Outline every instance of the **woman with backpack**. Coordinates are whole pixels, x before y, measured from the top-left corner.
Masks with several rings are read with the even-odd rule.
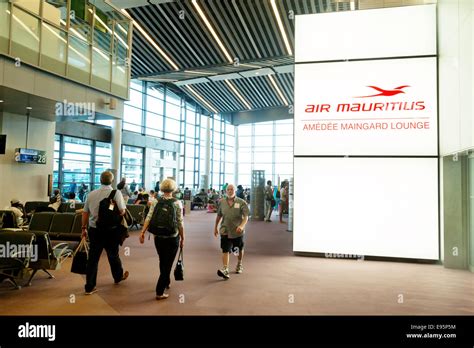
[[[165,289],[169,289],[170,281],[170,273],[179,247],[183,248],[185,239],[182,212],[182,202],[173,197],[173,193],[177,188],[176,182],[171,179],[166,179],[161,182],[160,189],[163,195],[153,202],[148,213],[139,238],[141,244],[143,244],[145,239],[145,234],[146,230],[155,235],[154,242],[159,258],[160,274],[156,287],[156,299],[159,300],[168,298],[169,294],[165,293]]]

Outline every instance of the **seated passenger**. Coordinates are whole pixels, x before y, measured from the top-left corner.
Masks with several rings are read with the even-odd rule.
[[[58,190],[57,188],[55,191],[54,189],[54,196],[50,199],[50,203],[47,207],[52,209],[52,211],[57,212],[62,203],[62,199],[59,188]]]
[[[12,199],[11,202],[11,206],[4,210],[8,210],[12,211],[15,216],[16,220],[16,224],[17,226],[21,226],[24,222],[26,217],[25,211],[23,206],[18,199]]]

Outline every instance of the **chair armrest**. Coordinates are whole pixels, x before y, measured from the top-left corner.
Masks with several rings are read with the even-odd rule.
[[[69,245],[66,243],[59,243],[53,247],[53,252],[57,260],[58,259],[60,264],[61,263],[65,260],[65,259],[71,255],[73,251],[70,248],[69,250]]]

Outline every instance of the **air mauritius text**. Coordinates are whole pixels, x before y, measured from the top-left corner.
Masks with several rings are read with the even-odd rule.
[[[305,113],[314,113],[333,112],[333,111],[341,113],[346,112],[361,112],[384,111],[421,111],[425,109],[424,101],[410,102],[403,102],[397,101],[395,102],[389,102],[381,103],[383,102],[367,103],[342,103],[338,104],[335,108],[337,110],[331,110],[332,105],[328,104],[308,104],[305,109]]]

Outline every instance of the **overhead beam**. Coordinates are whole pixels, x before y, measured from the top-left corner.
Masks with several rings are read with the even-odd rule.
[[[263,122],[274,121],[278,120],[291,119],[293,118],[293,114],[290,111],[289,107],[278,107],[274,108],[270,108],[260,110],[246,111],[234,113],[226,113],[222,115],[231,120],[232,124],[236,126],[243,124]]]

